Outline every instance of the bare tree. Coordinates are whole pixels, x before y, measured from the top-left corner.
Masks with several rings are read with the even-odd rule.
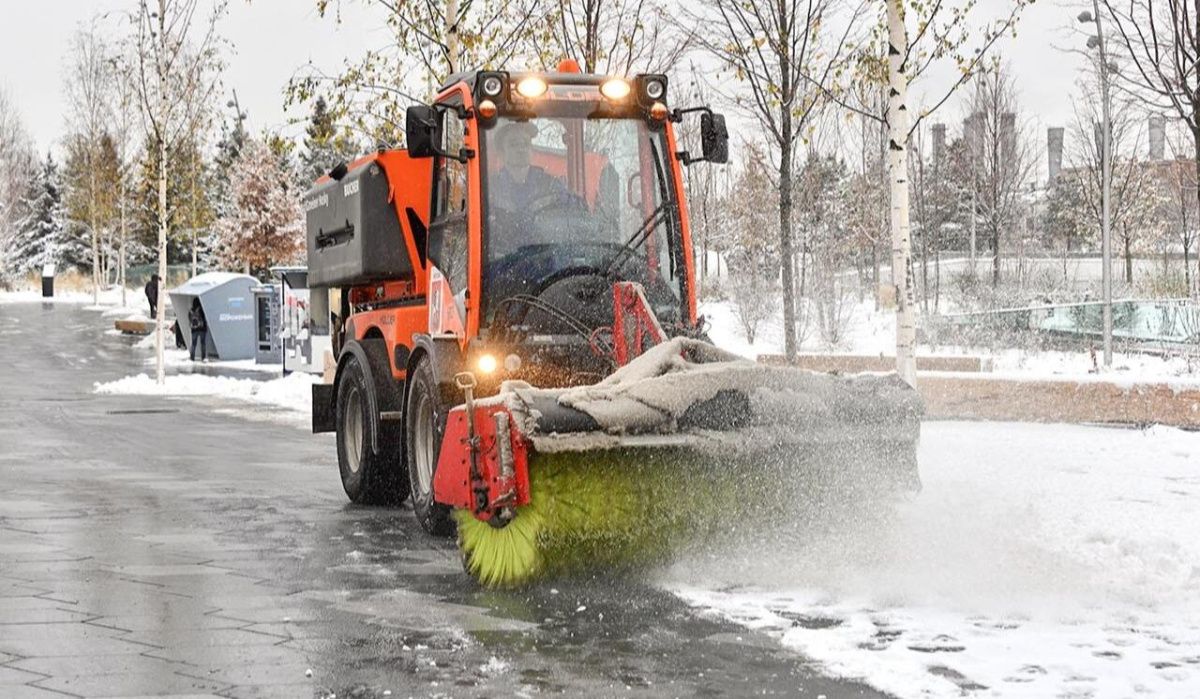
[[[207,18],[200,16],[201,0],[140,0],[136,17],[136,84],[147,142],[157,153],[157,204],[159,299],[163,298],[162,289],[166,277],[167,249],[172,203],[168,199],[169,161],[178,145],[193,139],[197,127],[207,110],[218,83],[217,21],[224,12],[226,3],[218,1]],[[164,383],[164,303],[158,303],[156,322],[156,375],[158,383]]]
[[[889,216],[888,193],[883,186],[886,178],[887,133],[884,121],[865,114],[850,114],[856,128],[843,128],[840,141],[848,145],[853,172],[845,189],[847,230],[858,253],[855,257],[855,264],[858,270],[860,288],[868,288],[877,300],[876,292],[880,284],[881,248],[889,238]],[[863,82],[850,87],[854,92],[853,101],[871,114],[883,114],[886,98],[885,90],[872,83]],[[869,285],[866,277],[869,267]]]
[[[731,300],[748,342],[754,343],[759,324],[773,314],[777,307],[779,255],[778,237],[772,233],[772,204],[776,197],[776,188],[770,177],[769,166],[764,155],[756,148],[752,146],[746,149],[739,173],[722,203],[726,225],[730,230],[733,239],[729,254],[729,272]]]
[[[1200,174],[1200,6],[1193,0],[1099,0],[1111,30],[1105,37],[1113,42],[1117,62],[1116,79],[1121,86],[1144,101],[1152,111],[1172,111],[1186,125],[1191,137],[1191,158],[1197,173]],[[1193,178],[1196,185],[1195,195],[1200,203],[1200,176]]]
[[[359,59],[347,61],[339,73],[329,74],[310,64],[289,81],[286,91],[286,106],[308,103],[325,96],[335,118],[348,117],[353,127],[367,137],[389,143],[396,142],[402,133],[405,106],[424,101],[449,75],[472,66],[503,68],[516,58],[542,57],[542,50],[552,45],[557,26],[552,22],[544,0],[496,0],[492,3],[451,0],[422,0],[415,2],[390,0],[314,0],[319,15],[339,21],[345,5],[357,4],[384,14],[389,41],[382,47],[366,51]]]
[[[110,111],[111,64],[108,55],[108,49],[94,26],[77,31],[72,40],[71,49],[71,61],[68,71],[65,91],[70,106],[69,123],[82,156],[81,164],[88,171],[78,184],[86,185],[86,216],[91,238],[93,303],[98,303],[99,290],[102,283],[102,269],[100,257],[101,194],[98,174],[101,137],[109,127]]]
[[[577,61],[585,73],[628,75],[639,69],[645,72],[663,73],[674,67],[690,43],[691,35],[681,27],[658,0],[554,0],[554,43],[561,54]]]
[[[0,89],[0,284],[5,283],[6,275],[11,271],[10,248],[14,234],[13,227],[22,214],[20,206],[32,175],[38,169],[30,140],[22,124],[16,109],[4,91]]]
[[[853,304],[847,271],[850,267],[854,241],[849,232],[848,208],[852,200],[853,183],[843,162],[833,156],[823,156],[814,148],[809,154],[800,171],[798,180],[800,195],[797,200],[798,224],[802,232],[803,246],[811,262],[805,269],[811,268],[811,297],[818,333],[828,348],[835,348],[843,342]]]
[[[859,47],[853,70],[845,70],[836,84],[830,85],[815,76],[804,76],[836,103],[861,115],[885,122],[888,132],[888,165],[892,251],[892,286],[897,318],[896,357],[898,374],[910,384],[915,383],[915,303],[909,216],[909,174],[907,150],[913,133],[923,119],[938,111],[961,86],[967,83],[984,64],[985,58],[1000,38],[1014,31],[1022,10],[1034,0],[1012,0],[998,20],[979,22],[976,30],[971,22],[977,2],[942,0],[906,3],[902,0],[888,0],[876,5],[881,21],[876,24],[874,36]],[[907,102],[908,85],[936,66],[953,67],[958,79],[913,118]],[[887,85],[887,112],[871,111],[853,101],[854,90],[847,90],[847,84]],[[915,20],[916,33],[908,33],[909,19]]]
[[[935,312],[938,307],[940,296],[940,255],[945,231],[951,228],[960,208],[961,191],[952,180],[944,124],[936,124],[933,143],[925,149],[927,130],[918,129],[913,139],[916,156],[910,166],[910,180],[916,184],[912,191],[917,219],[917,232],[920,250],[922,311],[928,312],[931,296]],[[934,261],[934,281],[930,281],[930,257]]]
[[[1019,121],[1017,96],[1013,76],[1004,64],[996,64],[993,68],[978,75],[969,105],[971,112],[966,122],[966,139],[976,175],[972,183],[976,205],[973,213],[988,236],[992,261],[992,286],[998,287],[1001,277],[1001,244],[1006,231],[1017,223],[1021,212],[1023,191],[1033,174],[1036,164],[1035,155]]]
[[[1112,229],[1120,239],[1125,255],[1125,280],[1128,285],[1133,282],[1132,248],[1140,230],[1148,224],[1152,209],[1152,173],[1147,164],[1136,155],[1142,146],[1141,133],[1142,115],[1135,101],[1127,96],[1115,104],[1110,117],[1111,131],[1109,140],[1113,155],[1111,162],[1109,215]],[[1074,167],[1066,176],[1077,178],[1081,186],[1082,200],[1089,222],[1099,231],[1102,224],[1102,122],[1097,87],[1090,83],[1083,86],[1082,100],[1076,101],[1071,154]]]
[[[135,80],[136,62],[131,56],[118,55],[111,58],[111,72],[113,83],[110,97],[111,133],[117,160],[118,183],[116,192],[118,215],[118,267],[117,282],[121,289],[122,306],[127,305],[127,281],[126,277],[128,260],[130,183],[136,163],[132,155],[138,151],[135,130],[138,106]]]
[[[1049,244],[1062,244],[1062,278],[1064,282],[1068,280],[1068,262],[1071,252],[1089,238],[1098,228],[1094,212],[1086,203],[1086,195],[1084,191],[1087,185],[1086,179],[1069,172],[1062,172],[1050,182],[1044,202],[1042,221],[1043,231]]]
[[[782,272],[785,355],[791,360],[798,353],[795,266],[796,247],[792,230],[793,180],[798,146],[823,100],[822,94],[847,59],[858,18],[865,9],[865,0],[851,3],[842,15],[838,11],[842,4],[833,0],[774,0],[754,4],[737,0],[707,0],[690,17],[692,24],[708,27],[708,31],[697,33],[697,43],[731,69],[739,83],[749,87],[749,97],[725,95],[761,128],[769,141],[778,187],[778,224]]]
[[[1162,219],[1182,248],[1185,286],[1188,294],[1194,296],[1200,287],[1194,283],[1190,261],[1191,252],[1200,240],[1200,233],[1197,229],[1200,222],[1200,206],[1195,195],[1197,188],[1197,170],[1190,156],[1184,155],[1165,162],[1159,169],[1159,185],[1163,190],[1163,208]],[[1172,141],[1172,150],[1176,152],[1191,150],[1187,148],[1178,148]]]

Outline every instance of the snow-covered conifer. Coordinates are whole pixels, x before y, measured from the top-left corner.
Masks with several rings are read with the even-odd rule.
[[[62,180],[58,165],[48,153],[23,203],[25,214],[18,223],[13,246],[13,259],[15,271],[20,275],[41,269],[43,265],[51,263],[64,266],[71,265],[87,260],[89,252],[87,246],[79,240],[70,238],[66,230],[67,217],[63,199]]]
[[[313,111],[306,130],[301,158],[301,189],[306,189],[341,162],[351,162],[356,156],[356,146],[338,127],[334,113],[329,109],[324,98],[320,96],[314,104]]]

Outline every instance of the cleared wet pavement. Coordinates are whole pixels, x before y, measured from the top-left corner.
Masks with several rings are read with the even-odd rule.
[[[552,581],[517,593],[479,590],[462,572],[453,543],[420,534],[409,510],[352,507],[345,499],[338,480],[332,440],[277,421],[269,409],[216,400],[94,395],[93,384],[147,371],[131,339],[105,335],[106,319],[74,305],[0,304],[0,697],[123,696],[311,697],[580,695],[595,696],[878,696],[860,685],[820,677],[771,639],[698,615],[673,596],[637,580],[612,577]]]

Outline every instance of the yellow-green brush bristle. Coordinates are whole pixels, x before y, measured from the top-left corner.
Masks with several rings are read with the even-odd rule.
[[[530,464],[530,503],[518,509],[514,520],[500,529],[478,520],[467,510],[457,510],[458,538],[467,571],[486,587],[515,587],[545,575],[649,565],[667,560],[674,551],[725,523],[721,514],[739,502],[740,481],[730,477],[731,468],[699,468],[696,456],[673,449],[617,450],[537,455]]]

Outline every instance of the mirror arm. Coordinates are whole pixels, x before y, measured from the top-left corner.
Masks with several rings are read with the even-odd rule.
[[[677,108],[672,112],[670,118],[672,122],[678,123],[682,121],[683,115],[696,112],[703,112],[711,116],[713,113],[710,107],[706,106],[702,106],[698,107],[695,107],[683,109]]]
[[[692,158],[688,151],[679,151],[675,153],[676,158],[685,166],[689,166],[694,163],[703,162],[707,162],[708,158],[704,157]]]
[[[470,159],[475,157],[476,153],[473,149],[461,148],[457,154],[435,148],[433,151],[434,155],[455,160],[461,163],[466,164]]]
[[[473,109],[469,109],[462,105],[454,105],[436,102],[430,105],[434,110],[443,112],[448,111],[453,111],[458,118],[464,120],[474,118],[475,114]]]

